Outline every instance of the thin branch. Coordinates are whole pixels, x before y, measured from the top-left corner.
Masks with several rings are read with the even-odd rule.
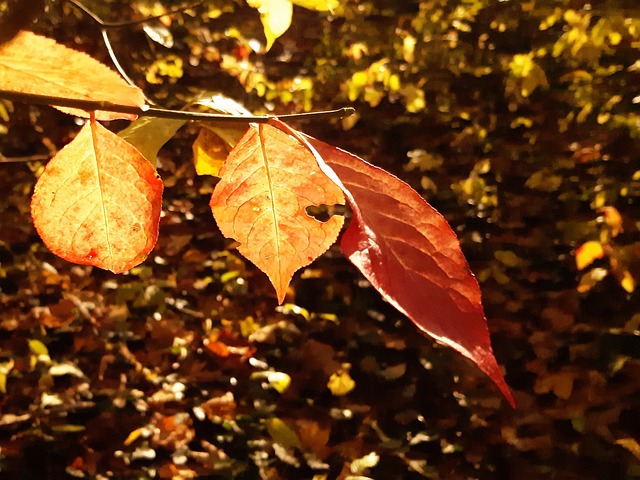
[[[162,14],[144,18],[124,21],[116,22],[103,21],[99,16],[89,9],[83,4],[76,0],[66,0],[70,3],[92,19],[92,20],[103,28],[118,28],[141,24],[167,16],[183,12],[189,9],[198,7],[202,5],[204,1],[200,1],[178,7],[173,8]]]
[[[113,64],[119,73],[128,84],[132,86],[138,88],[134,81],[130,78],[120,63],[115,52],[112,47],[110,40],[108,36],[108,30],[105,28],[101,28],[101,32],[103,40]],[[149,104],[156,104],[148,99],[145,94],[145,101]]]
[[[236,123],[267,123],[272,119],[277,118],[285,120],[304,120],[328,118],[342,118],[352,115],[356,110],[351,107],[345,107],[340,109],[305,113],[278,115],[266,115],[260,116],[246,115],[240,116],[224,114],[217,114],[167,109],[154,108],[147,105],[140,107],[90,100],[56,97],[19,92],[0,90],[0,98],[25,103],[63,107],[80,109],[91,112],[99,110],[144,116],[192,121],[210,121]]]
[[[26,163],[36,161],[43,161],[47,160],[51,157],[50,155],[38,154],[30,156],[20,157],[7,157],[0,153],[0,164],[7,163]]]

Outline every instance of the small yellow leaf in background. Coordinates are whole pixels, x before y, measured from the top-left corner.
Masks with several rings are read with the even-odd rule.
[[[618,439],[615,443],[621,446],[626,449],[630,452],[638,459],[640,459],[640,446],[636,440],[630,437],[624,438]]]
[[[582,245],[577,249],[575,254],[576,264],[578,270],[582,270],[591,264],[597,259],[601,259],[604,255],[604,251],[601,243],[597,241],[588,241]]]
[[[267,430],[274,441],[286,448],[295,447],[300,448],[301,444],[299,439],[296,433],[282,420],[280,418],[274,417],[266,421]]]
[[[202,128],[192,147],[193,151],[193,156],[195,168],[198,175],[207,175],[218,176],[218,172],[224,164],[224,162],[230,151],[226,143],[216,134],[206,128]]]
[[[611,233],[611,237],[614,238],[618,235],[624,231],[622,224],[623,222],[622,217],[618,210],[614,207],[607,206],[601,209],[604,215],[605,222],[610,229]]]
[[[633,293],[635,290],[636,284],[635,280],[629,271],[624,271],[622,275],[622,277],[620,281],[620,284],[625,291],[629,293]]]
[[[329,379],[327,386],[331,392],[335,396],[342,396],[346,395],[352,391],[355,387],[355,382],[349,375],[348,371],[344,370],[340,370],[332,374]]]
[[[48,356],[49,354],[47,347],[40,341],[36,339],[30,339],[29,341],[28,339],[29,348],[32,354],[39,356]]]
[[[141,435],[142,433],[142,428],[137,428],[130,433],[123,443],[126,446],[128,446],[135,442]]]
[[[277,38],[287,31],[291,24],[293,10],[293,6],[290,0],[247,0],[248,5],[257,9],[260,14],[266,40],[266,50],[268,51],[274,43]]]
[[[322,11],[328,11],[333,12],[341,3],[337,0],[291,0],[293,4],[297,5],[304,8],[311,10]]]
[[[603,268],[594,268],[589,271],[583,275],[576,290],[580,293],[585,293],[589,291],[598,283],[605,278],[608,274],[608,270]]]

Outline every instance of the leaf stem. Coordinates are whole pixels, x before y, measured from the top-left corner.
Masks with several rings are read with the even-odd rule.
[[[209,121],[233,123],[267,123],[271,120],[277,118],[287,120],[300,120],[328,118],[342,118],[352,115],[356,110],[351,107],[344,107],[339,109],[304,113],[279,115],[261,115],[263,116],[217,114],[169,109],[154,108],[147,105],[140,107],[90,100],[48,96],[29,93],[0,90],[0,97],[8,100],[27,103],[80,109],[89,112],[98,110],[162,118],[175,119],[189,121]]]

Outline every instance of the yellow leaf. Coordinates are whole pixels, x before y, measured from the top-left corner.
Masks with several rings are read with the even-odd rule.
[[[36,339],[30,339],[29,341],[28,339],[29,348],[32,354],[39,356],[41,355],[45,356],[49,355],[47,347],[40,341]]]
[[[585,293],[591,290],[594,286],[608,275],[608,270],[603,268],[594,268],[588,272],[583,275],[576,290],[580,293]]]
[[[602,210],[604,217],[605,222],[610,229],[612,239],[618,235],[624,231],[622,224],[623,224],[623,220],[618,210],[614,207],[603,207]]]
[[[319,11],[328,11],[333,12],[341,3],[337,0],[291,0],[293,4],[294,4],[307,9]]]
[[[118,104],[134,107],[141,107],[145,105],[145,99],[141,90],[128,84],[115,72],[84,53],[70,49],[49,38],[39,36],[27,31],[23,31],[0,49],[0,89],[16,92],[49,96],[59,98],[68,98]],[[97,111],[96,116],[97,120],[135,119],[136,115],[102,111]],[[76,116],[89,117],[88,111],[58,107],[62,111]]]
[[[300,441],[296,433],[282,420],[276,417],[267,420],[266,423],[268,431],[274,441],[286,448],[296,447],[300,448],[301,446]]]
[[[636,285],[635,280],[629,271],[624,271],[622,275],[622,279],[620,280],[620,284],[624,290],[630,293],[634,292]]]
[[[216,134],[206,128],[202,128],[192,147],[193,151],[193,156],[195,168],[198,175],[207,175],[218,176],[219,171],[224,164],[224,162],[230,151],[225,142]]]
[[[601,259],[604,255],[604,251],[601,243],[597,241],[588,241],[582,245],[577,249],[575,254],[576,264],[578,270],[582,270],[591,264],[597,259]]]
[[[292,18],[293,6],[290,0],[247,0],[248,5],[257,9],[260,14],[266,40],[266,50],[269,50],[277,38],[283,34],[290,27]]]
[[[133,430],[128,436],[123,443],[124,443],[125,446],[131,445],[133,443],[141,436],[142,432],[142,428],[138,428],[138,429]]]
[[[352,391],[355,387],[355,382],[350,376],[348,371],[340,370],[337,372],[332,374],[329,379],[327,386],[331,392],[335,396],[342,396],[346,395]]]
[[[618,439],[615,443],[623,447],[633,454],[637,459],[640,459],[640,446],[636,440],[630,437],[624,438]]]

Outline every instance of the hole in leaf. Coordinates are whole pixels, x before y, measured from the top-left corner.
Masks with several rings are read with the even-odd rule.
[[[337,215],[344,216],[347,211],[347,207],[341,204],[331,205],[322,204],[320,205],[313,205],[306,207],[306,213],[310,216],[321,222],[325,222],[329,220],[332,216]]]

